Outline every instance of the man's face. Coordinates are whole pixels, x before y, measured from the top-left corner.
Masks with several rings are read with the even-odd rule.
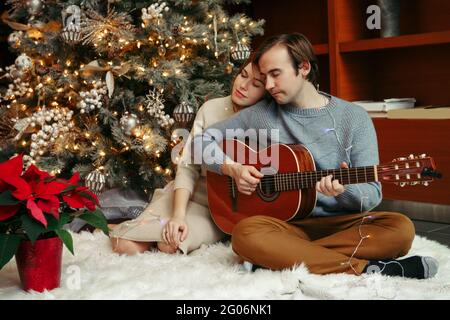
[[[263,54],[260,59],[259,62],[260,71],[265,79],[265,88],[279,104],[285,104],[293,102],[300,92],[305,81],[302,77],[302,73],[300,68],[297,75],[287,49],[284,45],[276,45]]]

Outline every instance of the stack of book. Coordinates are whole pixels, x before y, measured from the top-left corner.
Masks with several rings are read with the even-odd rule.
[[[386,99],[383,101],[354,101],[354,103],[364,108],[368,112],[371,117],[388,117],[388,112],[392,110],[409,109],[414,108],[416,100],[413,98],[393,98],[391,99]]]

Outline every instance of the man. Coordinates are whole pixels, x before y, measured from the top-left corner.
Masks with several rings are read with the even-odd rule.
[[[304,263],[312,273],[323,274],[344,272],[357,275],[376,272],[387,275],[422,279],[432,277],[437,273],[438,263],[434,258],[417,256],[396,260],[408,253],[415,235],[414,227],[410,219],[400,213],[380,212],[367,213],[380,203],[382,196],[380,184],[375,182],[350,185],[345,186],[331,176],[326,176],[316,184],[317,202],[311,217],[301,220],[287,222],[267,216],[254,216],[240,221],[232,231],[232,247],[237,254],[254,265],[277,270]],[[256,52],[255,60],[265,81],[266,89],[274,99],[262,101],[240,112],[230,119],[208,128],[203,135],[195,137],[194,144],[206,150],[213,148],[214,152],[204,152],[204,161],[208,170],[234,177],[240,192],[248,195],[254,192],[263,175],[256,168],[236,163],[224,156],[214,139],[218,132],[224,136],[227,129],[278,129],[278,136],[268,134],[269,143],[304,144],[314,156],[316,170],[377,165],[379,161],[376,134],[372,122],[366,111],[351,103],[316,90],[318,71],[317,61],[310,43],[303,35],[295,33],[276,36],[267,39]]]

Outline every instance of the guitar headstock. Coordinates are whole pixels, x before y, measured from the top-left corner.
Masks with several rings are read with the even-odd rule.
[[[417,156],[411,154],[407,157],[400,157],[387,164],[379,165],[378,168],[378,181],[397,184],[401,186],[410,185],[416,185],[420,184],[428,186],[430,182],[434,180],[434,178],[440,178],[443,176],[436,171],[436,166],[433,159],[425,154]]]

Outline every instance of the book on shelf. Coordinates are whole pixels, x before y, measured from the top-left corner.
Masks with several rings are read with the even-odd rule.
[[[406,109],[390,110],[385,114],[387,114],[387,118],[392,119],[450,119],[450,105],[448,106],[434,106],[418,107],[411,109]]]
[[[384,101],[373,101],[369,100],[357,101],[352,102],[364,108],[369,113],[388,112],[390,110],[405,109],[409,109],[414,108],[415,102],[416,102],[415,98],[392,98],[388,99],[384,99]]]

